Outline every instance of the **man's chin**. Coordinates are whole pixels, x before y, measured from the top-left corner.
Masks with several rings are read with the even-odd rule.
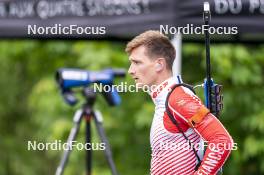
[[[136,87],[141,88],[145,87],[144,86],[144,84],[143,83],[138,81],[139,80],[135,80]]]
[[[145,91],[148,91],[149,87],[148,85],[140,82],[135,81],[136,83],[136,87],[139,89],[141,89]]]

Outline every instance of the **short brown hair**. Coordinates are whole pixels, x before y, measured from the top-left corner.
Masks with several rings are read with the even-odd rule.
[[[147,31],[137,36],[127,44],[125,51],[130,55],[133,49],[134,49],[140,46],[145,46],[146,50],[146,55],[153,59],[156,58],[161,57],[165,58],[167,66],[166,65],[167,69],[172,69],[172,65],[175,58],[176,53],[175,49],[168,38],[168,37],[162,34],[158,31],[150,30]]]

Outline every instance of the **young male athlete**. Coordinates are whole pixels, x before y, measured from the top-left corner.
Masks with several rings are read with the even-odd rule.
[[[135,37],[135,38],[127,44],[126,51],[128,53],[131,64],[128,72],[133,78],[139,87],[147,86],[150,87],[150,94],[155,106],[155,112],[150,133],[150,141],[152,150],[151,159],[151,175],[211,175],[216,174],[219,169],[224,163],[230,154],[233,141],[231,137],[219,120],[204,106],[199,98],[188,88],[180,86],[173,90],[168,101],[168,107],[175,120],[179,123],[179,127],[188,138],[195,150],[192,149],[183,135],[171,120],[168,115],[165,108],[165,101],[169,91],[172,86],[182,82],[180,75],[172,78],[172,66],[175,56],[175,49],[167,37],[157,31],[147,31]],[[202,142],[206,142],[208,146],[203,157]],[[198,162],[197,154],[201,160],[199,168],[194,170]]]

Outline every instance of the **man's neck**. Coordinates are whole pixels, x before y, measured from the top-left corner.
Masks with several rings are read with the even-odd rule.
[[[172,73],[173,72],[164,72],[164,73],[157,76],[157,80],[153,83],[153,85],[158,86],[159,85],[166,80],[173,76]]]

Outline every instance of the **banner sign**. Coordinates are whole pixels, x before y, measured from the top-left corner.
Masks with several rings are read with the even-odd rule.
[[[0,1],[0,37],[45,38],[85,38],[89,39],[94,38],[107,38],[111,37],[122,38],[129,38],[139,33],[148,29],[159,29],[159,25],[166,24],[174,24],[175,19],[174,8],[175,0],[91,0],[16,0],[10,1]]]
[[[0,38],[45,38],[50,39],[54,38],[71,39],[108,39],[113,38],[124,39],[128,39],[148,29],[165,30],[168,34],[172,35],[179,31],[181,27],[185,38],[190,38],[190,34],[195,34],[194,26],[203,26],[203,4],[204,0],[113,0],[4,0],[0,1]],[[258,34],[263,34],[264,30],[264,0],[207,0],[210,4],[211,14],[212,18],[210,24],[215,27],[232,27],[225,29],[233,35]]]

